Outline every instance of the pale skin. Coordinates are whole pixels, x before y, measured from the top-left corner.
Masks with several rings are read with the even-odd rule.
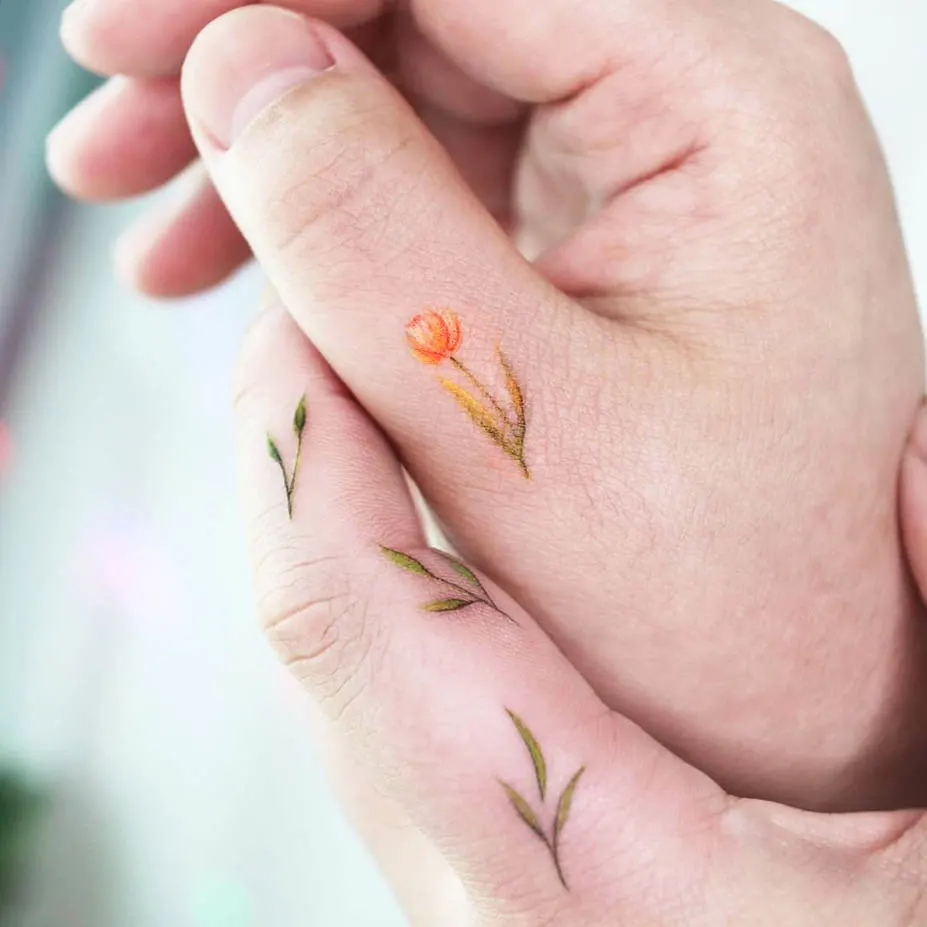
[[[759,2],[512,3],[427,0],[414,7],[431,44],[402,40],[404,83],[441,96],[420,109],[470,186],[372,65],[333,28],[258,6],[225,16],[206,28],[187,55],[183,98],[204,165],[278,290],[244,347],[236,405],[244,492],[262,617],[272,641],[317,702],[319,734],[340,792],[415,925],[687,925],[854,925],[904,927],[927,923],[927,823],[918,812],[826,816],[729,795],[730,788],[817,806],[919,802],[922,777],[918,617],[922,611],[899,544],[897,477],[912,569],[925,589],[927,557],[927,420],[904,453],[923,387],[922,345],[886,177],[844,64],[828,38],[783,9]],[[52,142],[54,172],[78,193],[120,195],[165,178],[186,141],[169,86],[125,82]],[[527,481],[404,350],[403,324],[427,303],[456,306],[479,371],[503,344],[528,398]],[[234,3],[160,0],[129,18],[118,0],[97,0],[67,30],[70,47],[102,68],[176,72],[198,30]],[[164,236],[131,241],[122,264],[147,289],[187,291],[222,276],[246,249],[207,187]],[[428,549],[399,465],[410,467],[472,566],[488,601],[445,614],[425,610],[446,564]],[[160,93],[162,153],[128,151],[125,97]],[[278,102],[246,92],[255,77],[310,64],[334,63]],[[267,452],[267,433],[277,436],[281,460],[294,461],[293,409],[303,396],[308,410],[297,480],[285,479]],[[507,187],[515,114],[537,103],[516,190]],[[329,0],[304,7],[344,27],[373,15],[375,6]],[[543,747],[549,791],[542,800],[536,768],[507,710],[523,720]],[[552,805],[582,768],[568,821],[554,852]],[[214,232],[196,267],[177,258],[201,222]],[[528,266],[485,214],[487,205],[540,260]],[[541,840],[515,810],[502,781],[538,808]],[[104,191],[94,145],[114,142]],[[729,788],[668,752],[653,735],[684,752]],[[402,567],[383,548],[423,562],[428,574]],[[439,47],[471,75],[451,70]]]
[[[280,304],[270,304],[252,330],[242,357],[237,402],[239,454],[261,615],[271,642],[313,698],[312,723],[336,789],[394,889],[413,927],[729,927],[918,927],[927,923],[927,817],[919,812],[826,815],[731,796],[705,775],[672,755],[636,725],[608,708],[527,612],[485,575],[476,579],[513,621],[482,605],[446,616],[422,609],[435,580],[383,554],[382,541],[413,554],[432,571],[445,572],[446,560],[427,545],[394,450]],[[265,424],[287,425],[294,392],[307,394],[308,439],[292,523],[281,500],[278,475],[262,451]],[[914,568],[927,591],[927,410],[904,462],[905,509]],[[543,749],[546,789],[542,800],[529,750],[507,712],[516,712]],[[554,857],[552,837],[557,803],[581,770]],[[514,809],[503,783],[523,796],[545,832],[540,839]]]
[[[299,325],[390,438],[467,562],[486,570],[520,601],[602,698],[735,792],[825,809],[898,807],[924,798],[927,744],[921,709],[925,669],[922,608],[912,588],[898,534],[896,479],[905,441],[923,389],[923,343],[885,168],[844,58],[834,40],[808,21],[766,0],[548,0],[418,0],[394,22],[380,0],[292,0],[312,21],[260,5],[223,14],[239,0],[131,0],[88,0],[64,19],[65,43],[79,60],[122,77],[54,134],[48,150],[53,173],[68,190],[89,197],[120,197],[156,186],[200,152],[200,186],[175,212],[131,233],[118,250],[120,270],[142,289],[165,294],[194,291],[225,276],[253,249]],[[496,370],[498,343],[516,370],[529,407],[524,480],[404,349],[403,325],[428,305],[451,306],[463,320],[465,361],[479,372]],[[177,77],[198,31],[207,26],[185,67],[186,127]],[[283,76],[243,104],[253,83],[282,69]],[[295,80],[303,85],[263,114],[257,113]],[[409,109],[375,65],[381,64],[415,106]],[[527,264],[492,215],[536,261]]]

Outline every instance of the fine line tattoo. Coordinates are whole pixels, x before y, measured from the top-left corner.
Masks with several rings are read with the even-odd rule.
[[[297,449],[291,477],[289,474],[278,445],[271,435],[267,433],[267,447],[269,456],[278,466],[282,475],[286,493],[288,516],[291,521],[293,517],[294,496],[297,479],[302,460],[303,442],[303,437],[306,425],[306,404],[305,397],[302,397],[297,406],[293,419],[292,426],[297,442]]]
[[[383,556],[395,565],[408,572],[425,576],[443,586],[447,594],[427,602],[420,607],[426,612],[455,612],[477,605],[483,605],[512,623],[518,623],[496,605],[490,594],[472,570],[460,561],[450,555],[440,551],[434,551],[445,559],[450,567],[464,582],[459,582],[443,578],[427,567],[420,561],[403,552],[381,545],[380,549]]]
[[[420,361],[429,365],[437,365],[446,360],[465,378],[466,386],[447,378],[439,378],[440,385],[451,395],[472,421],[496,444],[518,464],[523,476],[527,479],[531,476],[525,458],[526,417],[524,395],[508,360],[497,344],[496,350],[511,408],[506,408],[489,387],[455,356],[462,342],[462,329],[459,317],[449,309],[429,309],[410,320],[406,327],[406,337],[413,355]]]
[[[528,800],[507,782],[499,780],[513,807],[521,819],[544,844],[549,852],[561,884],[569,892],[569,887],[563,869],[560,852],[562,835],[569,818],[576,789],[586,769],[583,765],[571,778],[560,794],[552,826],[547,830],[542,823],[540,815]],[[545,805],[547,797],[548,775],[547,763],[539,743],[525,723],[513,712],[507,709],[507,714],[514,725],[531,758],[541,803]]]

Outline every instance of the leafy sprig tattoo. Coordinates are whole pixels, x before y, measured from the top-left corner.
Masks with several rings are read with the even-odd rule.
[[[443,586],[448,594],[424,603],[421,607],[426,612],[455,612],[477,605],[484,605],[512,623],[517,623],[497,605],[473,571],[459,560],[441,551],[435,551],[445,559],[450,567],[463,581],[462,583],[442,577],[427,567],[419,560],[401,551],[382,546],[380,550],[385,558],[405,571],[425,576]]]
[[[541,823],[541,814],[535,810],[531,803],[507,782],[500,780],[500,784],[506,793],[513,807],[521,819],[544,844],[549,852],[561,884],[569,891],[569,887],[562,866],[560,850],[561,836],[570,816],[575,791],[585,771],[584,765],[570,779],[560,794],[553,822],[548,829]],[[513,711],[506,711],[527,749],[531,759],[542,806],[547,802],[548,772],[546,759],[539,743],[529,728]]]
[[[269,456],[278,466],[282,475],[286,493],[288,514],[289,518],[293,519],[294,496],[297,478],[302,461],[303,439],[307,418],[305,397],[302,397],[297,406],[293,419],[292,428],[297,440],[297,450],[292,472],[293,475],[289,475],[278,445],[274,438],[268,432],[267,439],[267,445]]]

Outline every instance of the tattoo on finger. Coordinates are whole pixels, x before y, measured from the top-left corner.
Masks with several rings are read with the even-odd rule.
[[[444,552],[433,551],[445,560],[448,566],[457,576],[453,580],[442,576],[419,560],[404,552],[381,545],[380,550],[384,557],[398,567],[410,573],[422,575],[439,585],[442,594],[422,604],[421,609],[428,612],[457,612],[476,606],[486,607],[511,623],[518,624],[497,605],[488,591],[473,571],[458,559]]]
[[[288,516],[292,521],[294,512],[294,498],[298,475],[302,461],[303,441],[307,417],[305,397],[301,397],[293,417],[292,428],[296,438],[296,450],[292,473],[289,473],[278,444],[276,440],[268,433],[267,438],[267,447],[270,458],[277,464],[282,476],[286,495]]]
[[[496,353],[508,398],[508,405],[457,356],[463,340],[463,330],[459,316],[450,309],[428,309],[410,320],[406,327],[406,337],[413,356],[426,365],[438,365],[445,361],[449,362],[462,377],[466,385],[449,378],[439,377],[439,384],[457,403],[476,426],[517,463],[522,474],[526,479],[530,479],[530,471],[525,458],[525,444],[527,425],[524,395],[509,361],[497,344]]]
[[[560,881],[564,888],[569,890],[561,858],[561,844],[563,832],[571,814],[574,795],[586,768],[582,767],[574,773],[560,793],[551,824],[545,826],[542,822],[548,791],[548,767],[544,753],[535,736],[518,715],[507,709],[507,713],[527,749],[532,762],[540,799],[540,811],[507,781],[499,780],[512,806],[522,821],[542,842],[548,850]]]

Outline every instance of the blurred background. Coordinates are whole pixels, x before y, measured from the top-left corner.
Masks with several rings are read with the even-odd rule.
[[[230,377],[237,344],[261,288],[253,269],[207,296],[165,307],[135,296],[117,283],[109,265],[110,242],[141,205],[94,207],[66,202],[51,186],[43,165],[43,135],[95,81],[66,60],[56,40],[61,0],[0,0],[0,544],[0,922],[6,927],[390,927],[404,923],[385,886],[335,806],[307,737],[301,696],[274,661],[255,627],[232,469]],[[922,0],[804,0],[792,4],[827,25],[846,45],[887,151],[920,293],[927,293],[927,55],[927,9]]]

